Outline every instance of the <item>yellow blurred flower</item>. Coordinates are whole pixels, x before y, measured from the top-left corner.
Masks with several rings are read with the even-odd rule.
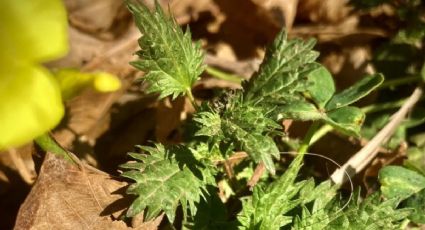
[[[114,76],[105,73],[95,74],[87,74],[74,71],[72,79],[68,73],[67,85],[60,78],[55,78],[41,63],[63,57],[68,51],[68,42],[66,10],[61,0],[0,0],[0,127],[0,150],[24,144],[54,128],[60,121],[64,113],[64,107],[62,101],[61,90],[63,90],[65,98],[74,96],[83,86],[92,85],[100,91],[109,91],[119,89],[120,81]]]

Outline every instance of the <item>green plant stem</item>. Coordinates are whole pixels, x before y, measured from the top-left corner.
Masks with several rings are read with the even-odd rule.
[[[394,87],[405,84],[413,83],[419,81],[423,80],[422,79],[421,75],[414,75],[412,76],[408,76],[391,80],[385,81],[379,86],[379,89],[383,89],[387,88]]]
[[[319,140],[328,133],[333,130],[333,127],[331,125],[325,124],[316,131],[310,141],[310,146],[317,142]]]
[[[191,89],[188,89],[187,91],[187,95],[192,105],[197,112],[199,109],[198,105],[197,105],[194,97],[191,91]]]
[[[298,154],[304,155],[308,150],[308,149],[310,146],[312,140],[316,132],[320,126],[321,125],[317,122],[313,122],[313,123],[310,127],[306,134],[300,147],[298,150]]]
[[[407,100],[407,98],[405,98],[397,101],[389,102],[378,104],[374,104],[360,108],[365,113],[370,113],[379,112],[385,110],[398,108],[402,106]],[[419,101],[424,100],[425,98],[425,96],[422,96]]]
[[[232,82],[240,84],[242,81],[244,79],[237,75],[231,74],[226,73],[220,70],[213,67],[208,66],[205,70],[207,73],[216,78]]]
[[[60,156],[64,158],[66,160],[72,163],[75,163],[73,159],[69,156],[68,152],[56,143],[56,142],[50,135],[46,133],[39,137],[34,140],[37,145],[45,151],[48,152],[50,152],[58,156]]]

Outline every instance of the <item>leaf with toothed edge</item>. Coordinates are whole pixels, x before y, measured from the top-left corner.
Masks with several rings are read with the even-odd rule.
[[[145,6],[133,0],[126,0],[127,4],[135,19],[136,24],[143,36],[139,39],[139,45],[141,50],[136,53],[141,59],[130,63],[136,68],[146,72],[143,80],[148,83],[148,93],[160,93],[159,97],[163,98],[171,95],[174,98],[180,95],[184,95],[189,93],[193,85],[198,79],[204,68],[203,63],[203,53],[200,47],[200,43],[192,43],[189,27],[184,33],[174,19],[165,15],[158,2],[155,0],[155,10],[152,12]]]

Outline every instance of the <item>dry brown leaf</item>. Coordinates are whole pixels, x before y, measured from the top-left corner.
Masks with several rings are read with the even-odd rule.
[[[123,86],[121,90],[117,92],[106,94],[102,94],[91,91],[87,91],[67,103],[68,113],[64,121],[56,131],[55,136],[60,144],[69,149],[74,150],[75,144],[81,144],[89,147],[94,145],[97,138],[101,135],[109,128],[111,107],[124,94],[126,89],[130,87],[134,77],[132,74],[133,69],[128,63],[134,58],[133,54],[137,47],[137,39],[140,35],[135,27],[131,27],[128,32],[124,34],[118,39],[112,41],[106,42],[79,31],[70,27],[70,36],[71,50],[65,58],[48,64],[52,68],[76,67],[86,71],[105,71],[119,76],[122,80]],[[93,151],[90,149],[86,149],[84,155]]]
[[[281,26],[285,26],[288,31],[291,30],[292,27],[296,17],[298,5],[299,0],[252,0],[253,2],[262,7],[268,10],[272,15],[276,21]]]
[[[90,168],[81,164],[72,164],[48,152],[44,161],[38,178],[34,186],[21,207],[18,214],[15,229],[38,229],[42,230],[51,229],[132,229],[157,229],[152,227],[146,228],[147,225],[142,225],[136,228],[129,228],[124,222],[116,220],[113,216],[117,216],[118,213],[128,206],[128,200],[124,199],[122,194],[127,184],[113,179],[107,174]],[[155,224],[159,224],[160,220],[156,220]]]
[[[348,4],[348,0],[303,0],[299,2],[298,9],[298,13],[297,17],[301,19],[306,19],[316,23],[324,24],[325,23],[338,23],[347,17],[350,12],[351,8]]]
[[[170,98],[166,98],[160,101],[156,111],[156,120],[155,135],[158,142],[162,143],[166,143],[170,141],[169,139],[172,132],[176,130],[179,126],[184,118],[186,118],[185,111],[184,112],[186,101],[186,97],[180,97],[172,101]]]
[[[130,20],[130,15],[123,1],[109,0],[93,0],[89,1],[85,0],[64,0],[67,10],[70,23],[73,27],[89,33],[93,36],[99,37],[105,39],[112,39],[116,36],[113,34],[119,35],[127,26]]]

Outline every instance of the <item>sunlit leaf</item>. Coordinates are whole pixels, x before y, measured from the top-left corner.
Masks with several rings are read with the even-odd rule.
[[[379,175],[379,180],[381,184],[381,188],[383,195],[387,198],[400,198],[401,200],[405,199],[415,193],[416,193],[425,188],[425,177],[417,172],[410,170],[400,166],[387,166],[380,170]]]

